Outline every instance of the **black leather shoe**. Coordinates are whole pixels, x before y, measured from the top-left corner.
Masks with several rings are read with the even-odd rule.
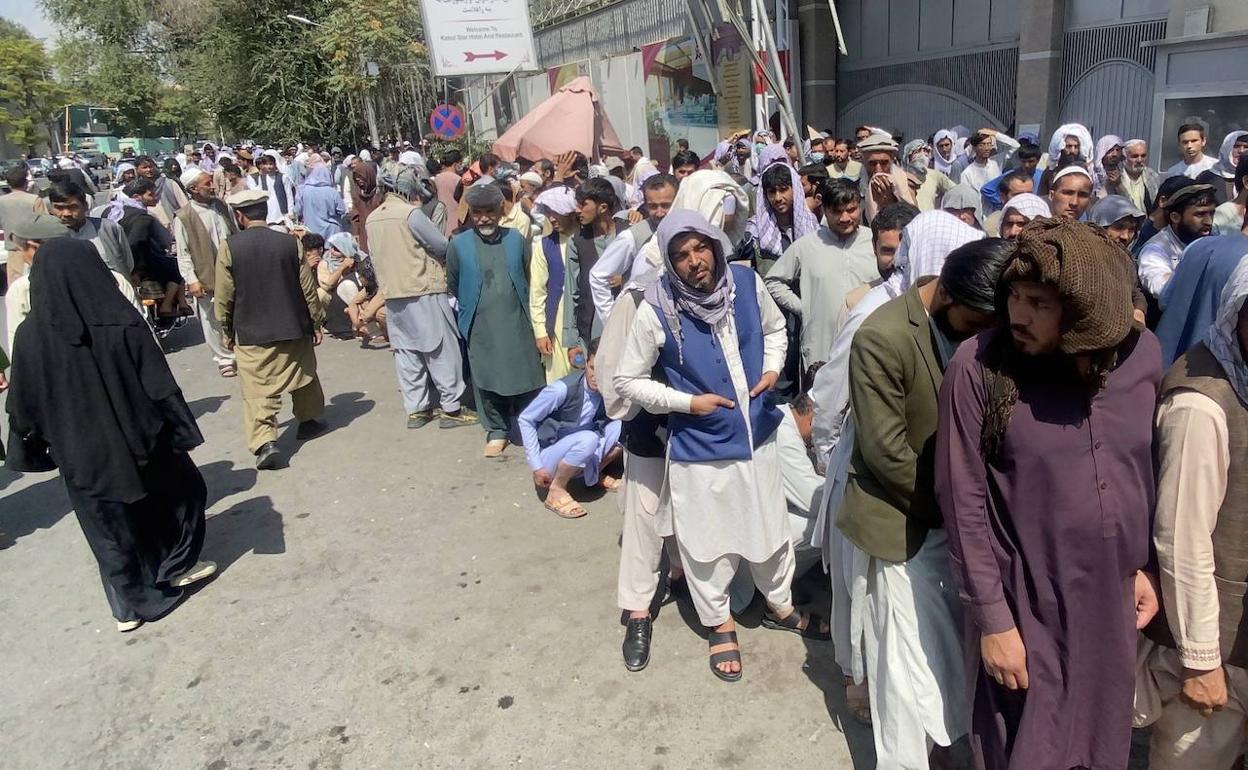
[[[256,467],[260,470],[269,470],[278,468],[280,463],[281,457],[280,452],[275,442],[270,442],[264,443],[256,453]]]
[[[652,633],[652,621],[650,617],[643,618],[628,618],[625,637],[622,646],[623,657],[626,668],[630,671],[635,672],[643,670],[648,664],[650,657],[650,653]]]
[[[325,422],[315,419],[304,421],[299,423],[296,433],[296,439],[302,441],[314,438],[324,433],[328,427]]]

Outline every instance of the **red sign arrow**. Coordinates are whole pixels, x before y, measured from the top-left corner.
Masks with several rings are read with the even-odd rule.
[[[499,50],[495,50],[493,53],[482,53],[464,52],[466,62],[471,62],[477,59],[493,58],[497,61],[505,58],[508,54]]]

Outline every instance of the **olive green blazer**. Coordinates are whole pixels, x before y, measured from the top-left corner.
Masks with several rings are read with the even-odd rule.
[[[853,336],[850,357],[850,397],[855,429],[855,443],[844,499],[835,523],[849,540],[873,557],[899,562],[912,558],[920,548],[929,529],[943,526],[934,488],[934,450],[938,410],[938,395],[944,374],[936,354],[928,314],[917,292],[924,280],[870,315]]]

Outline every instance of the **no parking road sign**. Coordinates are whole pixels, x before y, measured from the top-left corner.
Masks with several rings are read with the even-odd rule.
[[[466,132],[466,121],[462,111],[458,106],[447,104],[440,104],[432,110],[430,117],[430,125],[434,133],[440,138],[447,140],[458,139]]]

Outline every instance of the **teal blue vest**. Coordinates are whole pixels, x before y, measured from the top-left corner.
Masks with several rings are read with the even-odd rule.
[[[451,242],[459,259],[459,270],[458,285],[455,289],[459,307],[457,323],[462,338],[467,342],[480,299],[482,280],[480,265],[477,256],[478,235],[470,229],[452,236]],[[528,279],[524,262],[525,248],[524,238],[514,229],[503,228],[502,244],[505,250],[507,272],[517,293],[522,308],[527,316],[529,305]]]

